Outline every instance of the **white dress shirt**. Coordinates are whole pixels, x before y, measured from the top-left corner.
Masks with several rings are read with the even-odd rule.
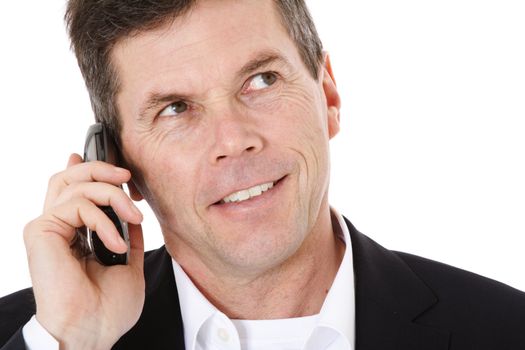
[[[340,231],[334,226],[334,232],[342,232],[340,237],[346,244],[344,256],[333,283],[322,306],[320,313],[314,316],[273,320],[232,320],[210,303],[197,288],[176,261],[172,259],[179,297],[185,338],[186,350],[203,350],[207,349],[228,350],[257,350],[261,349],[284,350],[352,350],[355,346],[355,307],[353,261],[350,237],[348,230],[343,218],[332,207],[332,216],[336,218],[334,223],[339,225]]]
[[[343,233],[339,238],[346,243],[344,256],[333,283],[322,306],[320,313],[312,316],[273,320],[232,320],[210,303],[196,287],[177,262],[172,259],[182,315],[186,350],[267,350],[353,350],[355,346],[355,307],[353,261],[350,236],[343,218],[332,208],[332,215],[340,229],[334,227],[334,231]],[[34,316],[23,328],[24,339],[29,350],[59,350],[59,344],[39,323]]]

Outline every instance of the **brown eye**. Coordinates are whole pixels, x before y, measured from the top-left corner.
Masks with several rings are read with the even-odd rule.
[[[269,86],[273,85],[277,79],[277,78],[274,73],[268,72],[267,73],[263,73],[261,74],[261,78],[265,84]]]
[[[250,81],[249,80],[248,90],[259,90],[267,88],[272,85],[277,81],[277,76],[275,73],[271,72],[265,72],[256,75],[252,77]]]
[[[182,101],[178,101],[171,104],[164,109],[163,109],[159,115],[160,116],[176,116],[184,112],[188,109],[188,104]]]

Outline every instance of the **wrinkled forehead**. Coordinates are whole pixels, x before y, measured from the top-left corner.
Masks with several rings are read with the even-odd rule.
[[[166,20],[164,24],[152,30],[137,32],[118,41],[114,46],[112,52],[112,58],[118,63],[131,59],[136,58],[136,54],[157,51],[162,51],[183,62],[195,59],[196,55],[213,52],[214,57],[220,58],[220,51],[226,51],[233,52],[240,40],[249,49],[254,49],[262,43],[278,46],[282,40],[290,41],[273,0],[222,0],[200,1],[196,3],[192,9],[174,20]]]
[[[159,85],[173,83],[174,79],[187,85],[189,89],[201,90],[206,87],[193,85],[212,83],[206,79],[226,80],[228,75],[236,71],[258,51],[273,51],[285,57],[293,65],[301,65],[300,55],[282,23],[273,0],[251,0],[245,1],[225,0],[223,1],[199,1],[192,10],[182,17],[153,30],[142,32],[119,41],[112,50],[112,61],[118,73],[121,87],[121,91],[131,89],[138,91],[141,96]]]

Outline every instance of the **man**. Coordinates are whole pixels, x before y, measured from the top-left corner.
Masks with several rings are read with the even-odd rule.
[[[93,349],[450,349],[524,349],[525,296],[518,291],[489,280],[424,259],[386,250],[364,236],[328,205],[329,156],[328,141],[338,133],[340,103],[328,57],[324,54],[304,4],[300,1],[247,0],[142,2],[71,0],[68,5],[67,20],[73,45],[89,91],[96,117],[113,131],[126,169],[99,162],[83,163],[79,155],[71,155],[67,169],[51,178],[42,216],[27,224],[24,234],[34,288],[10,295],[0,301],[2,349],[36,348]],[[97,231],[107,247],[118,253],[126,250],[113,225],[97,205],[111,205],[120,217],[129,223],[131,242],[130,262],[125,266],[104,267],[70,248],[78,227],[86,226]],[[143,255],[141,214],[117,185],[127,182],[134,200],[146,199],[158,218],[167,247]]]

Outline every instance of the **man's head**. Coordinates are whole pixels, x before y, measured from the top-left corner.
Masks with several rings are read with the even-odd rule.
[[[120,86],[119,75],[111,61],[111,51],[115,44],[124,38],[141,32],[158,28],[187,14],[195,5],[197,0],[132,1],[120,0],[108,0],[104,1],[90,0],[69,0],[65,17],[72,46],[74,50],[89,93],[96,120],[105,123],[118,138],[120,130],[119,112],[115,106],[115,98]],[[306,6],[303,0],[274,0],[282,23],[298,48],[301,58],[314,78],[318,78],[318,69],[323,60],[322,45]],[[228,22],[228,17],[223,19]]]
[[[171,254],[186,263],[205,268],[256,273],[276,267],[297,252],[308,238],[318,231],[320,213],[328,213],[327,195],[329,174],[328,140],[338,132],[339,99],[327,62],[320,63],[316,53],[308,62],[284,21],[281,12],[284,3],[270,0],[200,0],[180,12],[181,16],[159,24],[138,29],[122,37],[111,46],[107,59],[118,79],[118,88],[112,98],[119,115],[122,153],[132,172],[138,191],[132,190],[134,197],[144,196],[157,216]]]

